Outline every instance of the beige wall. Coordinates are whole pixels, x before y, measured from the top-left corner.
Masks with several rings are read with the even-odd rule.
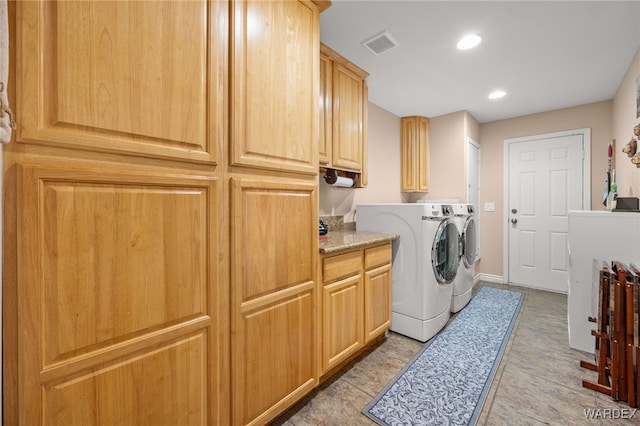
[[[345,222],[351,222],[358,219],[354,215],[355,206],[359,203],[373,203],[414,202],[418,199],[458,198],[463,202],[466,198],[466,135],[479,142],[479,123],[465,111],[430,118],[430,190],[426,193],[404,193],[400,191],[400,118],[374,104],[368,103],[368,175],[369,179],[368,187],[359,189],[329,187],[321,178],[319,195],[320,215],[343,215]]]
[[[480,124],[481,163],[481,207],[486,202],[495,202],[495,212],[481,211],[481,235],[482,257],[477,269],[480,273],[503,277],[503,227],[505,219],[503,215],[503,167],[504,140],[513,138],[585,128],[591,128],[591,193],[592,209],[604,209],[600,202],[603,188],[604,176],[607,166],[607,148],[612,135],[611,125],[612,101],[606,101],[505,120]]]
[[[633,134],[632,131],[634,126],[640,124],[640,119],[636,115],[636,79],[640,77],[640,49],[639,49],[619,87],[613,101],[613,117],[612,121],[613,133],[613,137],[616,141],[615,167],[616,171],[616,181],[618,185],[618,191],[620,196],[627,196],[640,197],[640,169],[632,164],[629,157],[621,151],[624,146],[631,138]]]
[[[415,195],[415,199],[439,199],[458,198],[462,203],[466,200],[465,181],[466,170],[465,159],[465,111],[435,117],[429,119],[430,130],[429,134],[430,150],[430,158],[429,171],[430,177],[428,193]]]
[[[390,202],[404,202],[400,190],[400,118],[374,104],[368,103],[368,187],[359,189],[338,188],[327,185],[321,177],[319,185],[319,197],[320,215],[344,215],[345,223],[354,221],[353,212],[357,203]]]
[[[416,193],[404,194],[410,203],[422,199],[428,200],[441,199],[456,199],[462,202],[466,202],[467,137],[471,137],[474,141],[479,142],[479,122],[466,111],[457,112],[435,117],[429,119],[430,125],[429,140],[430,138],[429,191],[425,193]]]
[[[465,132],[467,137],[469,137],[479,144],[480,141],[480,123],[471,115],[465,111]]]

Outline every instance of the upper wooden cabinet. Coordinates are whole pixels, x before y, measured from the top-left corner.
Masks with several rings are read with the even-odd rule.
[[[308,1],[239,1],[234,3],[233,14],[232,78],[231,133],[231,165],[316,174],[318,167],[318,115],[319,33],[319,14],[317,5]]]
[[[367,89],[366,80],[368,73],[358,67],[322,43],[320,49],[320,124],[323,128],[320,132],[320,165],[325,167],[354,172],[364,172],[366,167],[366,139]]]
[[[401,190],[407,192],[425,192],[429,190],[428,179],[429,153],[429,119],[424,117],[414,116],[412,117],[403,117],[401,120]]]
[[[18,142],[30,143],[94,151],[123,153],[138,156],[176,159],[216,164],[224,134],[226,110],[227,10],[226,2],[190,1],[186,2],[138,1],[72,1],[68,2],[30,1],[21,3],[17,11],[17,37],[20,47],[17,51],[17,90]]]
[[[319,143],[318,147],[319,155],[319,161],[320,165],[327,165],[331,162],[332,124],[332,113],[331,97],[332,77],[333,77],[332,68],[333,63],[325,53],[321,51],[320,58],[320,70],[319,77],[320,85],[319,108]]]

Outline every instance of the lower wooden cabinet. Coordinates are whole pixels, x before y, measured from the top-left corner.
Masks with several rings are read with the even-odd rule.
[[[364,250],[365,251],[364,292],[363,290],[364,304],[364,341],[367,343],[373,340],[390,327],[391,319],[391,243]]]
[[[322,371],[325,372],[339,364],[363,346],[363,327],[362,302],[363,286],[362,261],[363,257],[362,250],[358,250],[336,256],[323,259],[322,321]]]
[[[37,161],[31,157],[29,163],[14,165],[12,173],[6,175],[17,184],[6,187],[14,203],[8,204],[5,212],[12,222],[5,230],[5,247],[16,248],[5,252],[4,311],[4,424],[10,425],[203,425],[224,423],[218,404],[226,374],[216,366],[227,364],[223,311],[226,304],[218,278],[219,180],[216,176],[169,174],[157,167],[139,166],[134,170],[104,162],[94,167],[76,160]]]
[[[390,325],[391,313],[391,241],[377,246],[353,250],[322,258],[322,310],[322,370],[321,374],[325,374],[353,356],[367,344],[385,332]]]
[[[317,231],[317,183],[315,179],[269,178],[237,175],[232,177],[230,185],[232,230],[231,236],[231,383],[232,425],[259,425],[266,424],[314,388],[318,382],[318,374],[317,271],[318,246]]]

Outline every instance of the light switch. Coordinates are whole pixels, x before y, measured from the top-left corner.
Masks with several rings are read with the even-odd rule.
[[[493,202],[485,202],[484,205],[484,211],[489,212],[494,212],[495,210],[495,203]]]

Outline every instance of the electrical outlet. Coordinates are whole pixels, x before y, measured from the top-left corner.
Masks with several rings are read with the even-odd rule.
[[[485,202],[484,205],[484,211],[489,212],[494,212],[495,210],[495,203],[493,202]]]

